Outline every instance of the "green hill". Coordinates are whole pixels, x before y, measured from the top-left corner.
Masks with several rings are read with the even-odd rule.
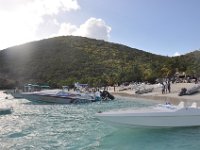
[[[96,86],[104,84],[110,85],[117,82],[121,83],[127,81],[153,81],[158,77],[163,77],[174,74],[176,67],[183,71],[188,71],[191,73],[200,73],[198,68],[196,72],[196,64],[199,68],[200,52],[199,51],[178,57],[166,57],[153,54],[133,48],[128,47],[124,45],[106,42],[105,41],[73,36],[62,37],[57,37],[34,42],[29,43],[22,45],[13,47],[0,51],[0,88],[13,87],[18,84],[31,83],[47,83],[54,87],[58,87],[62,85],[70,85],[77,81],[84,83],[88,83],[91,85]],[[197,58],[196,61],[192,58]]]

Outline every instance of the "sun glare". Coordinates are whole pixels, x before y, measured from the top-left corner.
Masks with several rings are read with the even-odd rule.
[[[19,9],[17,10],[14,11],[16,12],[1,12],[0,15],[1,20],[4,20],[1,22],[0,35],[1,33],[0,39],[1,43],[0,44],[0,49],[8,47],[15,45],[24,43],[34,39],[34,30],[36,30],[34,26],[36,25],[30,20],[34,19],[34,16],[29,13],[24,13],[24,11]]]

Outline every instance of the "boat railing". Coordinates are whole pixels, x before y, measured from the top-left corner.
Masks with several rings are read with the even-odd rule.
[[[184,108],[185,106],[184,102],[182,100],[177,106],[177,108]]]
[[[195,102],[194,101],[190,107],[193,108],[197,108],[197,103]]]

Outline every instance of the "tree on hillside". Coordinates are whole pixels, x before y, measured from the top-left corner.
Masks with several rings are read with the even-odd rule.
[[[169,77],[171,71],[168,67],[167,68],[165,64],[161,69],[162,76],[163,78],[168,77]]]

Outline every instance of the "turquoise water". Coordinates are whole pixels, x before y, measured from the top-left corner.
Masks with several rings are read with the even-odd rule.
[[[131,100],[127,98],[118,97],[117,100],[111,102],[71,105],[56,105],[42,104],[30,102],[24,99],[12,99],[10,96],[8,99],[4,99],[5,95],[0,94],[0,105],[11,105],[14,110],[12,114],[0,116],[0,149],[4,150],[56,150],[54,149],[61,150],[190,150],[188,149],[196,150],[200,149],[200,127],[192,128],[182,128],[160,129],[138,129],[116,128],[102,122],[95,118],[94,114],[99,111],[104,111],[112,109],[132,107],[134,108],[143,107],[154,105],[152,102],[137,100]]]

